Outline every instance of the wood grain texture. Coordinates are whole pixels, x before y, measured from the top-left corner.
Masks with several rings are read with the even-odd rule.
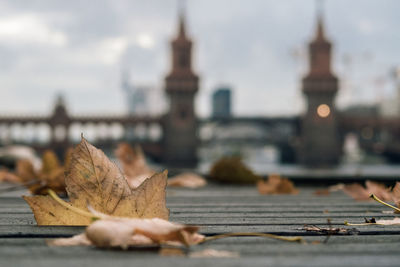
[[[357,202],[339,192],[326,196],[317,196],[313,194],[316,188],[310,187],[301,188],[298,196],[281,195],[271,196],[260,196],[255,187],[247,186],[241,187],[209,185],[207,187],[195,190],[185,189],[167,189],[167,206],[170,210],[170,220],[182,223],[196,224],[200,226],[200,232],[207,235],[212,235],[229,232],[267,232],[290,236],[301,236],[309,243],[305,245],[255,237],[233,237],[215,241],[192,247],[184,253],[206,249],[226,250],[240,253],[240,259],[193,259],[186,257],[163,257],[154,249],[128,251],[100,250],[89,247],[73,247],[63,248],[46,246],[45,239],[70,236],[81,232],[83,227],[37,227],[32,214],[26,203],[16,195],[0,196],[0,259],[7,259],[7,266],[70,266],[74,265],[95,266],[203,266],[207,265],[214,266],[398,266],[400,261],[400,226],[371,226],[357,227],[358,235],[332,235],[326,243],[310,244],[314,241],[323,242],[326,237],[317,233],[307,232],[301,229],[304,224],[312,224],[328,227],[328,217],[334,227],[354,228],[344,226],[343,221],[362,222],[365,218],[389,219],[396,215],[381,212],[390,210],[374,202]]]

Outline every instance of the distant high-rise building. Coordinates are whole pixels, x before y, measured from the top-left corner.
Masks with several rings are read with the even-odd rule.
[[[122,78],[122,88],[125,92],[126,96],[128,111],[129,115],[157,115],[162,113],[165,109],[165,105],[166,105],[163,93],[161,89],[153,86],[147,85],[137,85],[132,83],[128,78],[127,74],[125,73]]]
[[[231,115],[231,89],[228,87],[222,87],[217,89],[216,89],[212,96],[212,116],[215,117],[230,117]]]

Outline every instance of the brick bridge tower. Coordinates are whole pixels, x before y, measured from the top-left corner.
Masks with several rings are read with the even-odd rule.
[[[172,69],[165,79],[165,90],[169,100],[169,110],[165,117],[164,124],[163,157],[166,164],[170,166],[185,167],[194,167],[197,163],[197,147],[198,143],[197,128],[198,124],[195,112],[195,105],[194,101],[195,95],[198,90],[198,83],[199,79],[192,69],[192,58],[191,54],[192,46],[192,42],[188,37],[185,28],[185,17],[182,9],[179,14],[178,35],[171,43],[172,49]]]
[[[301,139],[302,143],[299,153],[299,162],[305,165],[312,166],[331,166],[339,163],[341,153],[342,143],[338,131],[337,114],[334,101],[338,90],[338,80],[331,70],[331,43],[325,38],[322,12],[319,10],[317,18],[316,36],[309,45],[309,73],[303,78],[302,85],[302,89],[307,101],[307,109],[302,119]]]

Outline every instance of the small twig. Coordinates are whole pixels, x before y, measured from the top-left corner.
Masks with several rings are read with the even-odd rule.
[[[244,232],[235,232],[233,233],[229,233],[211,236],[205,238],[201,243],[214,240],[230,237],[247,236],[266,237],[284,241],[293,242],[303,242],[303,239],[300,237],[287,237],[266,233]]]
[[[385,202],[381,200],[373,194],[371,194],[370,197],[371,198],[380,203],[393,209],[398,212],[400,212],[400,209]]]
[[[73,206],[70,204],[66,202],[57,196],[57,195],[53,190],[49,189],[48,188],[48,193],[51,198],[52,198],[61,205],[66,208],[76,213],[86,217],[90,217],[93,220],[99,219],[101,218],[89,212],[85,211]]]
[[[331,221],[328,217],[327,221],[329,228],[327,235],[324,241],[322,242],[325,244],[327,243],[331,236],[333,229],[332,231],[332,226]]]

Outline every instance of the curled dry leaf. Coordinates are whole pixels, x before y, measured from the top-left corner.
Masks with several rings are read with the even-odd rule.
[[[129,144],[125,143],[120,143],[116,149],[115,154],[121,163],[124,174],[126,179],[127,179],[128,183],[131,188],[136,188],[140,186],[145,180],[155,174],[156,172],[147,165],[145,157],[141,148],[138,144],[133,149]]]
[[[348,195],[354,199],[360,201],[364,201],[371,200],[369,195],[373,194],[377,196],[379,198],[385,201],[389,201],[392,200],[392,195],[390,191],[390,188],[385,187],[383,184],[367,180],[365,183],[365,187],[364,187],[360,184],[356,183],[345,185],[344,186],[342,190]]]
[[[391,220],[376,220],[376,224],[383,225],[400,225],[400,218],[398,217],[395,218]]]
[[[205,179],[197,174],[188,172],[189,173],[183,173],[181,174],[168,179],[168,186],[177,187],[197,188],[205,186],[207,183]]]
[[[197,244],[203,241],[205,237],[197,232],[199,227],[173,223],[159,218],[147,219],[133,219],[113,217],[109,217],[96,221],[87,227],[85,233],[73,237],[68,239],[57,239],[51,242],[51,245],[59,246],[72,245],[92,245],[103,248],[118,247],[125,249],[134,246],[142,246],[166,244],[180,246],[184,245],[187,246]]]
[[[260,194],[296,194],[300,191],[294,187],[294,185],[289,179],[280,177],[279,175],[270,175],[267,181],[258,181],[257,183],[257,187]]]
[[[73,151],[70,167],[66,174],[65,180],[70,201],[69,205],[86,211],[88,203],[95,209],[103,213],[115,216],[135,218],[152,218],[156,217],[167,219],[169,214],[165,201],[165,191],[167,176],[167,172],[155,174],[136,189],[131,189],[126,180],[116,165],[107,158],[102,151],[89,144],[83,137],[82,140]],[[69,208],[62,206],[50,196],[38,196],[30,197],[24,196],[34,213],[36,221],[38,225],[87,225],[91,223],[91,218],[79,215],[74,212]]]

